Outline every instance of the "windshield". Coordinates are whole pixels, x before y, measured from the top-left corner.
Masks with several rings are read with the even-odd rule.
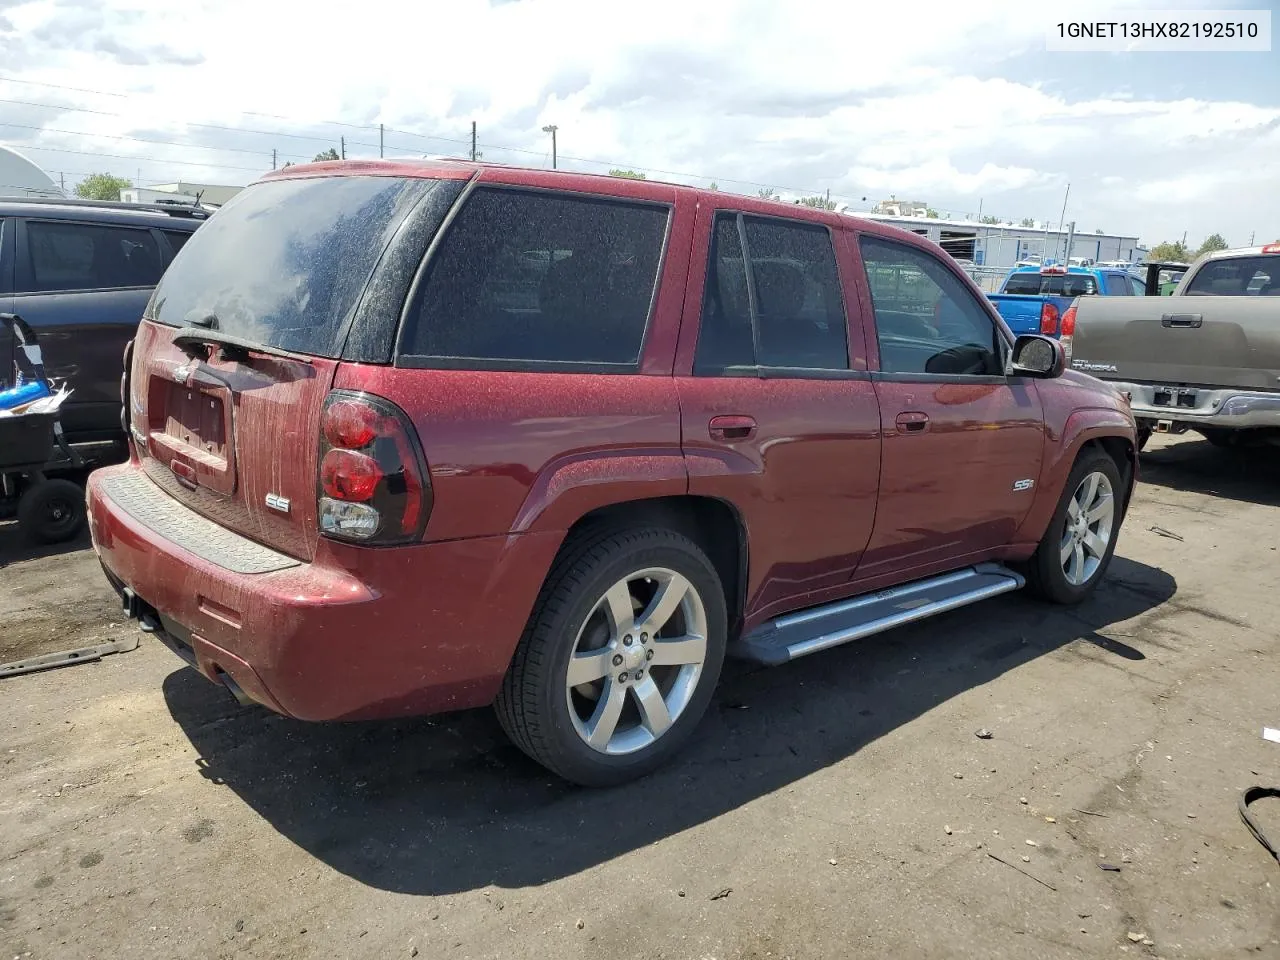
[[[377,260],[406,214],[439,181],[411,178],[346,176],[261,182],[241,192],[197,231],[176,257],[156,288],[151,319],[172,326],[204,325],[219,332],[275,348],[328,357],[340,356],[342,333]]]
[[[1218,295],[1233,296],[1280,296],[1280,257],[1263,255],[1257,256],[1232,258],[1209,262],[1199,269],[1192,278],[1183,295],[1190,296]]]

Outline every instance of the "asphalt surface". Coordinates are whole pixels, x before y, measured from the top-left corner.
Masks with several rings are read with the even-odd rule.
[[[1280,540],[1280,451],[1222,452],[1195,438],[1155,440],[1107,582],[1086,605],[1062,611],[1014,594],[776,669],[731,666],[691,748],[672,766],[632,787],[593,792],[559,784],[506,743],[488,711],[402,723],[310,726],[239,706],[152,641],[96,663],[0,681],[0,957],[563,958],[1059,957],[1280,958],[1280,868],[1240,824],[1236,800],[1252,784],[1280,786],[1280,745],[1261,739],[1262,726],[1280,727],[1280,637],[1273,605]],[[86,545],[32,552],[0,526],[0,661],[130,634]],[[1262,801],[1257,816],[1280,838],[1280,801]]]

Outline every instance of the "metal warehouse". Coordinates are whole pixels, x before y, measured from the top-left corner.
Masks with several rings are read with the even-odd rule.
[[[1029,227],[1006,224],[986,224],[971,220],[955,220],[921,217],[908,217],[867,213],[857,215],[914,232],[940,245],[955,258],[970,260],[979,267],[1007,270],[1020,260],[1032,256],[1048,259],[1063,259],[1068,256],[1086,258],[1099,262],[1113,260],[1139,262],[1149,253],[1137,237],[1096,232],[1073,231],[1068,223],[1061,228],[1037,226]],[[1069,240],[1071,249],[1066,251]]]

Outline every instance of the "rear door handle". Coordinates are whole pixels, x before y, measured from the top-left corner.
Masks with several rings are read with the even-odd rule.
[[[926,413],[918,411],[908,411],[896,415],[896,426],[899,433],[908,434],[921,433],[927,431],[929,424],[929,418]]]
[[[753,417],[742,415],[720,415],[712,418],[709,423],[709,435],[714,440],[722,442],[737,442],[751,439],[755,435],[757,424]]]

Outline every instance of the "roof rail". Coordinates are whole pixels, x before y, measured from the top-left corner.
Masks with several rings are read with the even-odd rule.
[[[0,203],[14,203],[95,208],[102,209],[163,213],[173,217],[193,219],[207,219],[210,213],[197,204],[178,201],[165,201],[154,203],[134,203],[118,201],[74,198],[16,197],[12,198],[0,198]]]

